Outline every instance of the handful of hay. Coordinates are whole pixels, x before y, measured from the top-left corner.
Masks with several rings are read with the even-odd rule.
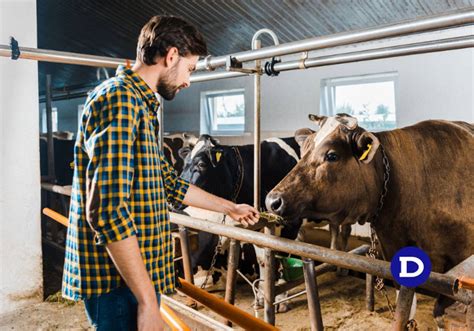
[[[283,225],[285,222],[284,218],[278,215],[271,213],[263,211],[262,211],[258,214],[260,215],[260,219],[264,220],[270,223],[276,223],[280,225]]]

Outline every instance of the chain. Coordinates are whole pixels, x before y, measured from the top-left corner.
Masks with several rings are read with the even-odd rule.
[[[382,277],[376,276],[375,280],[375,284],[374,286],[376,290],[382,294],[385,298],[387,302],[387,305],[391,314],[392,318],[394,318],[394,308],[389,299],[388,294],[384,285],[384,281]],[[369,250],[367,254],[370,258],[377,259],[378,255],[377,249],[376,248],[378,241],[374,228],[371,225],[370,229],[370,233],[371,243]]]
[[[215,248],[213,257],[212,258],[210,267],[206,275],[204,282],[202,283],[200,288],[203,289],[207,283],[210,276],[215,266],[216,260],[219,253],[221,249],[222,245],[222,236],[218,236],[218,242]],[[225,214],[222,219],[221,224],[225,224],[225,220],[226,216]]]
[[[388,192],[388,184],[390,177],[390,170],[391,170],[389,161],[384,149],[382,145],[380,145],[381,152],[383,157],[382,157],[384,168],[384,177],[381,195],[380,195],[377,209],[375,214],[371,222],[373,226],[378,220],[380,213],[383,208],[385,199]]]
[[[388,158],[386,154],[382,145],[380,145],[382,156],[384,168],[384,180],[381,194],[380,195],[378,206],[375,214],[371,221],[370,230],[370,246],[369,250],[367,254],[371,259],[377,259],[378,255],[377,247],[378,241],[374,227],[374,224],[378,221],[379,215],[384,205],[385,198],[388,192],[388,184],[390,177],[390,166]],[[387,302],[387,305],[392,316],[394,319],[394,310],[393,306],[390,301],[388,294],[384,285],[384,281],[382,277],[377,276],[375,280],[375,289],[383,294]]]

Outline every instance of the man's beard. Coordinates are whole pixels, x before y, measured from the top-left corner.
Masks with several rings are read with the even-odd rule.
[[[170,78],[175,78],[176,76],[176,66],[175,66],[171,68],[170,69],[169,73],[161,78],[156,87],[158,94],[164,98],[166,100],[171,100],[175,97],[176,93],[180,86],[176,86],[171,83],[172,79]]]

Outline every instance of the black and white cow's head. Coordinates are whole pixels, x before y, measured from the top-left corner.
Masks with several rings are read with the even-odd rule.
[[[183,170],[181,177],[208,192],[230,200],[235,199],[235,195],[239,180],[239,170],[241,166],[237,157],[235,151],[232,147],[220,145],[218,141],[209,135],[202,135],[192,150],[186,155]]]
[[[195,135],[184,133],[167,136],[163,138],[163,148],[165,156],[167,159],[178,173],[181,173],[183,166],[185,156],[190,152],[197,142],[198,139]]]

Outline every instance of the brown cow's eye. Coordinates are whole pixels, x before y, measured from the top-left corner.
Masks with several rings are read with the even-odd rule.
[[[334,152],[330,152],[326,154],[325,159],[326,161],[331,162],[335,162],[339,160],[339,156],[335,153]]]

